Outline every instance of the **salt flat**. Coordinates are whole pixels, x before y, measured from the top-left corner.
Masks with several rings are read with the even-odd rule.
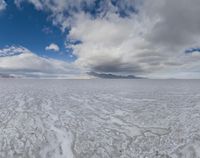
[[[0,158],[200,158],[200,80],[34,80],[12,79],[0,79]]]

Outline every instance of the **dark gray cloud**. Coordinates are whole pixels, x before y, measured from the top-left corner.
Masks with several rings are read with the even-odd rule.
[[[103,72],[118,73],[116,72],[125,73],[134,73],[141,72],[142,70],[142,69],[139,65],[135,65],[128,63],[121,63],[123,62],[119,59],[117,60],[113,60],[105,62],[94,63],[96,64],[94,65],[90,65],[90,66],[93,71],[99,72]]]
[[[152,30],[152,31],[150,35],[152,42],[157,43],[159,43],[165,46],[174,48],[178,47],[178,48],[183,46],[187,47],[189,45],[196,43],[199,38],[200,34],[199,27],[200,29],[200,1],[198,0],[192,0],[190,1],[186,0],[182,0],[181,2],[177,0],[165,0],[163,5],[162,5],[156,10],[159,12],[159,16],[160,20],[155,26]]]

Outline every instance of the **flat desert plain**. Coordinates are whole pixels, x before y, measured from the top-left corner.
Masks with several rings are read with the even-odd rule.
[[[200,158],[200,80],[114,80],[61,80],[17,79],[0,79],[0,158]]]

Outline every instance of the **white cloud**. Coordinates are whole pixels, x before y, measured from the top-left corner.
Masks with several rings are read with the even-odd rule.
[[[45,48],[45,50],[48,50],[58,52],[60,49],[58,45],[54,43],[51,43],[50,45]]]
[[[0,54],[3,54],[2,52],[10,52],[8,53],[4,53],[4,54],[8,54],[3,57],[0,57],[0,74],[12,74],[16,76],[31,77],[46,77],[67,78],[77,78],[82,76],[82,74],[80,70],[74,65],[73,64],[61,61],[48,58],[45,58],[38,56],[27,49],[22,47],[11,46],[3,49],[0,49]]]
[[[4,0],[0,0],[0,11],[1,11],[5,9],[6,9],[7,4],[6,3]]]
[[[4,48],[0,49],[0,57],[4,57],[9,56],[18,55],[23,53],[30,52],[29,50],[21,46],[7,46]]]
[[[197,60],[198,52],[194,54],[185,54],[184,51],[189,48],[200,47],[200,15],[200,0],[182,0],[181,2],[178,0],[134,0],[120,0],[113,4],[113,1],[109,0],[101,1],[100,7],[96,8],[98,11],[98,15],[94,16],[84,10],[83,4],[90,8],[90,7],[94,6],[94,0],[62,0],[58,1],[54,0],[42,0],[38,0],[42,6],[38,5],[36,1],[29,0],[37,9],[47,11],[51,14],[48,18],[52,19],[53,24],[58,26],[64,32],[67,27],[72,28],[66,38],[73,40],[81,40],[81,44],[70,46],[74,49],[74,53],[77,57],[76,65],[89,71],[133,74],[137,75],[153,77],[163,76],[168,77],[174,76],[187,77],[187,74],[195,74],[193,76],[200,76],[199,64],[199,60]],[[132,9],[137,8],[137,15]],[[120,12],[128,16],[121,16]]]

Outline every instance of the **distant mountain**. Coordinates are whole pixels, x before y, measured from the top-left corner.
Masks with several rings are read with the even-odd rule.
[[[127,76],[121,75],[117,75],[109,73],[108,74],[104,73],[89,72],[88,73],[89,75],[94,76],[99,78],[108,79],[142,79],[142,77],[137,77],[133,75],[125,75]]]
[[[7,74],[0,74],[0,78],[16,78],[14,76]]]

